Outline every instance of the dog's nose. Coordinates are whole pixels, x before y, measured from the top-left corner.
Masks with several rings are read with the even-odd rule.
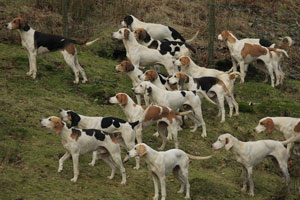
[[[8,27],[8,23],[7,24],[6,22],[5,27]]]
[[[141,75],[138,75],[139,80],[141,77]]]
[[[59,109],[59,112],[62,112],[63,110],[64,109]]]
[[[42,122],[42,119],[38,120],[41,122]]]
[[[255,131],[255,128],[253,128],[253,131]]]
[[[129,151],[127,151],[127,155],[129,155]]]

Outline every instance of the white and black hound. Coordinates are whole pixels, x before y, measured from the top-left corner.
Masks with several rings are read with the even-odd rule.
[[[89,152],[98,150],[101,151],[102,155],[101,157],[112,167],[112,166],[120,168],[122,179],[121,184],[126,184],[126,173],[122,163],[121,156],[120,145],[114,142],[109,134],[103,131],[95,129],[80,129],[68,128],[64,122],[60,118],[55,116],[52,116],[41,120],[41,126],[53,130],[55,130],[56,134],[60,135],[63,146],[66,150],[66,152],[59,160],[59,165],[58,172],[61,172],[63,169],[63,164],[65,160],[72,156],[73,164],[74,176],[71,180],[72,182],[76,182],[78,178],[79,172],[79,166],[78,168],[79,160],[79,156]],[[113,172],[109,178],[111,179],[115,176]]]
[[[110,133],[118,134],[111,136],[116,139],[121,146],[125,147],[127,151],[133,148],[135,144],[135,140],[136,136],[135,127],[139,124],[139,120],[132,123],[126,121],[118,118],[112,117],[93,117],[81,115],[71,110],[65,110],[61,109],[60,112],[62,118],[64,122],[70,123],[70,127],[77,127],[81,129],[98,129]],[[94,166],[97,159],[100,154],[96,153],[99,151],[93,151],[93,157],[92,161],[89,165]],[[136,168],[139,169],[139,161],[137,160],[136,164]],[[124,162],[128,160],[128,155],[124,160]],[[118,136],[119,132],[121,137]]]
[[[179,33],[174,29],[172,27],[160,24],[150,23],[146,23],[139,20],[135,17],[132,15],[130,15],[125,17],[123,21],[121,23],[123,27],[127,27],[134,31],[139,28],[143,28],[144,29],[148,32],[153,39],[162,41],[166,40],[171,41],[176,41],[186,43],[190,43],[195,40],[199,32],[198,30],[195,35],[190,39],[186,40],[182,37],[180,33]]]
[[[77,51],[75,47],[75,44],[81,45],[88,46],[96,42],[99,38],[96,39],[90,42],[81,42],[60,36],[47,34],[40,32],[36,31],[27,24],[23,18],[14,18],[12,21],[6,24],[7,29],[13,30],[17,30],[20,34],[22,42],[22,45],[26,50],[29,60],[29,70],[26,74],[30,76],[34,79],[36,78],[37,69],[36,60],[37,55],[49,52],[60,51],[63,55],[66,62],[72,69],[75,75],[74,83],[78,84],[79,80],[79,72],[83,78],[82,83],[87,83],[87,78],[84,69],[80,65],[77,58]]]
[[[195,53],[196,51],[192,46],[182,42],[174,41],[163,41],[155,40],[150,36],[146,30],[142,28],[139,28],[134,31],[135,37],[141,44],[150,48],[159,50],[161,52],[169,52],[171,55],[176,57],[177,58],[181,56],[191,56],[191,54],[190,50],[194,52]]]

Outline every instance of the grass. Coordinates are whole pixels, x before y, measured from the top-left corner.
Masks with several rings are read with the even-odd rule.
[[[72,81],[74,77],[70,69],[64,62],[62,56],[58,53],[46,54],[38,58],[38,72],[37,79],[33,80],[24,74],[28,69],[28,61],[24,50],[19,46],[0,44],[0,48],[5,50],[0,52],[1,68],[0,81],[0,177],[0,199],[75,199],[112,199],[116,200],[133,199],[152,199],[154,192],[152,180],[146,166],[143,161],[140,170],[133,170],[135,163],[134,159],[124,164],[126,168],[128,183],[125,187],[120,185],[121,179],[119,170],[113,180],[106,178],[110,173],[109,167],[99,160],[94,168],[87,165],[91,158],[91,153],[80,157],[80,175],[77,183],[72,183],[73,171],[71,160],[66,160],[62,173],[57,173],[58,160],[64,153],[60,138],[53,133],[40,127],[39,119],[53,115],[59,115],[59,108],[72,109],[84,115],[99,116],[113,116],[127,119],[118,106],[111,106],[106,104],[107,97],[112,96],[118,92],[125,92],[134,97],[131,88],[131,82],[126,75],[115,73],[114,66],[119,62],[96,56],[89,48],[81,49],[79,55],[79,61],[86,71],[89,80],[88,84],[73,85]],[[210,146],[221,133],[228,132],[245,141],[268,138],[283,139],[281,132],[275,132],[268,136],[255,134],[252,130],[256,125],[259,119],[267,115],[271,116],[284,115],[296,117],[300,113],[299,98],[300,82],[291,80],[285,80],[284,85],[278,89],[274,89],[258,80],[249,80],[244,84],[236,83],[235,91],[237,100],[242,106],[240,117],[236,118],[227,118],[224,124],[219,123],[216,107],[204,102],[203,107],[204,118],[207,124],[208,138],[201,138],[201,128],[195,134],[186,129],[179,133],[180,148],[189,153],[197,155],[214,155],[212,159],[205,161],[192,161],[190,165],[189,178],[191,185],[191,199],[277,199],[284,195],[283,191],[284,179],[270,160],[266,160],[254,170],[255,192],[256,196],[252,198],[240,192],[242,182],[240,165],[236,162],[232,154],[224,151],[213,153]],[[297,198],[296,188],[300,187],[298,171],[300,162],[295,157],[294,169],[291,173],[291,184],[293,189],[286,199],[293,199]],[[176,193],[179,188],[179,183],[171,176],[167,177],[167,199],[183,199],[184,195]],[[159,148],[161,140],[152,136],[155,131],[155,127],[150,127],[143,132],[143,140],[155,149]],[[253,107],[248,106],[248,101],[261,103]],[[168,142],[166,150],[174,147],[172,142]]]

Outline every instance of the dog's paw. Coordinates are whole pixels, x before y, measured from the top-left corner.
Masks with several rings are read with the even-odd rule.
[[[158,137],[159,135],[158,131],[157,133],[156,131],[153,135],[153,136]]]
[[[93,166],[95,165],[95,162],[91,161],[93,162],[88,163],[88,165]]]
[[[70,181],[75,183],[76,181],[77,183],[77,177],[75,177],[70,180]]]

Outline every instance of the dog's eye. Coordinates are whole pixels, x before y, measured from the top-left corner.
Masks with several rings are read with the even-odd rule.
[[[51,121],[51,118],[49,118],[49,121]]]
[[[139,86],[142,87],[142,85]]]
[[[136,150],[136,148],[133,149]]]
[[[118,32],[121,33],[121,31]]]

